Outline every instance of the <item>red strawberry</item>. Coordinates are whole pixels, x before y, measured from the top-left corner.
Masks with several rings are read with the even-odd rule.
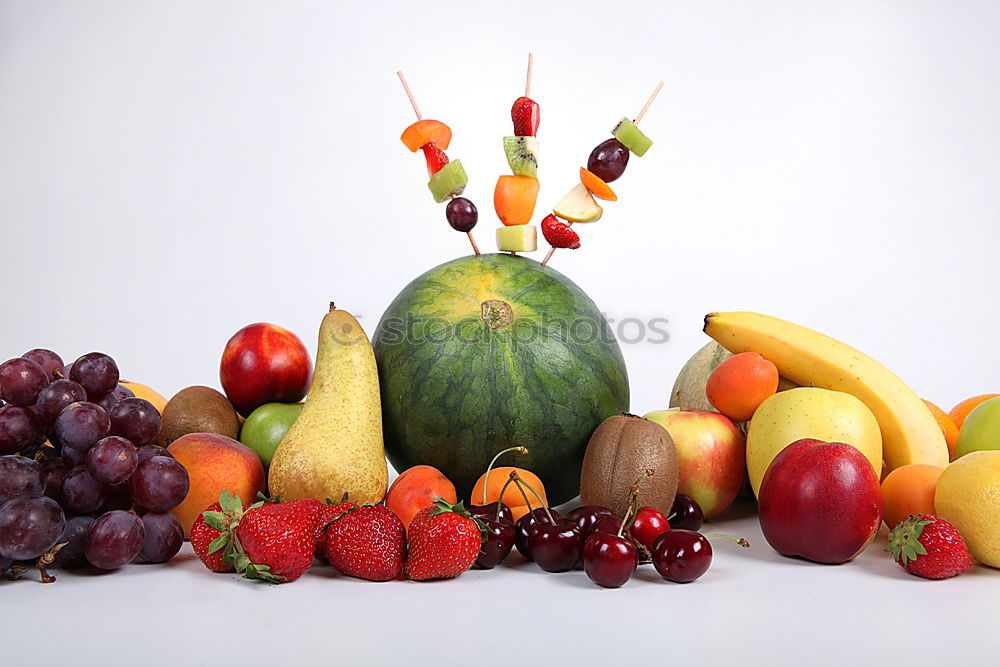
[[[203,563],[214,572],[231,572],[235,570],[230,557],[234,551],[231,539],[233,529],[239,522],[246,508],[238,496],[234,496],[227,491],[220,493],[220,501],[209,506],[196,520],[191,529],[190,538],[193,549]]]
[[[315,507],[310,503],[294,501],[286,503],[268,503],[247,509],[235,531],[239,544],[233,560],[237,571],[244,573],[245,578],[257,578],[276,583],[292,582],[307,571],[313,559],[315,548]]]
[[[332,521],[340,516],[350,508],[355,507],[355,503],[350,502],[345,500],[339,503],[333,504],[324,504],[318,511],[315,524],[316,550],[315,556],[321,560],[327,560],[326,533],[327,527]]]
[[[962,537],[956,528],[946,521],[931,515],[912,515],[907,519],[900,522],[889,534],[889,542],[886,549],[901,566],[909,573],[929,579],[943,579],[963,573],[971,568],[973,561]]]
[[[402,574],[406,550],[406,529],[398,516],[383,505],[367,505],[352,508],[330,524],[327,530],[325,546],[331,565],[343,574],[373,581],[386,581],[398,578]]]
[[[428,143],[421,147],[424,154],[427,166],[428,175],[432,176],[436,173],[448,163],[449,159],[443,150],[433,143]]]
[[[567,224],[558,219],[555,215],[549,214],[541,221],[541,227],[544,238],[553,248],[574,249],[578,249],[581,245],[578,234],[571,229]]]
[[[468,513],[461,502],[456,505],[452,505],[438,498],[432,507],[423,508],[415,516],[408,527],[408,542],[409,552],[405,566],[406,577],[413,580],[443,579],[456,577],[470,568],[478,556],[482,540],[482,528]]]
[[[535,101],[528,97],[522,96],[516,100],[512,106],[511,115],[514,127],[514,135],[519,136],[535,136],[539,127],[540,119],[540,110],[539,105]]]

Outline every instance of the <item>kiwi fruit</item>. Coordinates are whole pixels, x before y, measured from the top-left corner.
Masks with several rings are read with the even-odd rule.
[[[441,203],[448,200],[453,195],[458,195],[463,192],[468,182],[468,178],[460,160],[452,160],[446,164],[430,178],[428,186],[436,203]]]
[[[678,488],[678,464],[675,444],[667,430],[655,422],[630,414],[620,414],[605,419],[594,432],[588,444],[582,465],[580,499],[582,504],[608,506],[619,518],[625,515],[631,486],[649,470],[653,470],[653,475],[640,483],[638,493],[638,507],[651,506],[668,515]]]
[[[648,150],[652,146],[653,142],[641,132],[635,124],[627,118],[622,118],[612,131],[612,133],[616,139],[638,157],[642,157]]]
[[[190,433],[215,433],[234,439],[238,439],[240,424],[239,416],[227,397],[215,389],[203,386],[192,386],[179,391],[167,404],[162,415],[162,424],[158,440],[159,446],[166,447],[175,440]]]
[[[538,142],[536,138],[531,136],[505,136],[503,140],[504,150],[510,168],[515,175],[537,177],[538,155]]]

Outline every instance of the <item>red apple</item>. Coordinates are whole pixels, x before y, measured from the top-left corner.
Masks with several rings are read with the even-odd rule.
[[[270,402],[297,403],[307,394],[312,374],[312,363],[308,352],[299,337],[290,331],[274,324],[256,323],[247,326],[238,331],[228,342],[223,353],[220,369],[220,379],[225,392],[239,413],[246,417],[259,406]]]
[[[788,556],[798,556],[821,563],[837,564],[849,561],[862,552],[875,538],[882,520],[882,500],[879,480],[869,460],[855,447],[839,442],[829,443],[814,439],[800,439],[789,445],[774,458],[764,474],[758,494],[760,524],[765,539],[778,553]]]
[[[702,509],[705,518],[711,518],[719,515],[729,507],[737,495],[746,477],[745,444],[743,435],[730,419],[719,413],[700,410],[687,410],[680,408],[650,412],[645,418],[654,421],[667,429],[676,446],[679,470],[678,492],[694,499]]]

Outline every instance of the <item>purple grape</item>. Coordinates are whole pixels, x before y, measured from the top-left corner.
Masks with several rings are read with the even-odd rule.
[[[61,411],[54,422],[53,431],[59,442],[64,447],[69,447],[84,451],[90,448],[94,443],[108,435],[110,428],[110,420],[106,412],[99,406],[90,402],[77,402],[69,405]]]
[[[34,404],[40,391],[50,382],[50,377],[43,367],[36,362],[26,358],[17,358],[6,361],[0,367],[0,396],[9,404],[17,406],[28,406]]]
[[[45,496],[22,497],[9,500],[0,507],[0,556],[16,560],[26,560],[36,558],[44,554],[55,545],[64,528],[65,518],[62,508],[53,500]]]
[[[166,512],[150,512],[142,517],[145,534],[141,552],[141,558],[148,563],[165,563],[178,553],[183,543],[183,530],[180,523],[173,514]]]
[[[22,358],[29,359],[39,364],[45,371],[51,380],[55,380],[62,377],[63,361],[60,356],[51,350],[41,348],[37,348],[29,351],[22,355]]]
[[[476,206],[469,200],[463,197],[456,197],[449,202],[446,208],[446,218],[451,227],[457,231],[465,233],[471,231],[476,225],[478,221],[478,212]]]
[[[63,502],[62,489],[62,485],[66,475],[71,468],[63,458],[57,457],[58,458],[48,459],[41,463],[41,470],[44,482],[44,494],[52,498],[61,504]]]
[[[98,512],[102,513],[115,510],[120,510],[131,511],[133,507],[133,502],[129,485],[124,483],[119,485],[110,487],[107,498]]]
[[[115,405],[109,414],[111,421],[111,434],[122,436],[137,445],[144,445],[152,441],[158,435],[162,421],[159,413],[153,404],[142,398],[126,398]]]
[[[104,353],[92,352],[82,356],[73,363],[70,371],[69,378],[80,383],[91,397],[101,397],[111,392],[119,382],[119,370],[113,359]]]
[[[67,465],[67,467],[71,469],[76,467],[85,465],[86,461],[86,451],[79,450],[71,447],[63,447],[61,450],[61,456]]]
[[[54,565],[65,568],[71,568],[85,566],[87,562],[84,552],[84,544],[88,533],[96,519],[88,516],[79,516],[68,519],[57,543],[65,543],[54,559]]]
[[[142,520],[136,515],[126,511],[116,510],[107,513],[98,518],[91,527],[84,541],[84,551],[86,558],[93,566],[107,570],[116,569],[134,560],[139,554],[142,548],[144,539],[144,528]]]
[[[169,510],[180,504],[186,496],[189,488],[188,474],[184,466],[172,458],[158,456],[149,459],[138,465],[130,480],[130,485],[133,498],[137,504],[152,512],[161,512]]]
[[[127,439],[117,436],[108,436],[99,441],[86,452],[86,466],[92,477],[96,480],[107,485],[116,485],[127,481],[134,471],[138,463],[138,456],[135,446]]]
[[[629,150],[614,137],[603,142],[593,149],[588,159],[587,169],[607,183],[617,180],[625,171],[629,158]]]
[[[170,458],[174,458],[172,454],[166,449],[160,446],[151,444],[149,445],[145,445],[138,448],[138,463],[141,463],[155,456],[164,456]]]
[[[134,397],[134,393],[129,388],[119,384],[109,393],[95,401],[99,405],[108,412],[119,402],[124,399]]]
[[[75,402],[83,402],[87,400],[87,395],[82,385],[67,379],[59,379],[49,384],[41,390],[35,404],[36,411],[45,423],[52,424],[64,408]]]
[[[8,405],[0,408],[0,455],[14,454],[41,441],[43,434],[43,425],[35,412],[24,407]]]
[[[64,506],[69,510],[77,514],[84,514],[96,511],[101,507],[107,498],[109,492],[109,488],[92,477],[85,466],[79,466],[70,470],[65,476],[62,488]]]
[[[41,495],[45,487],[42,467],[32,459],[16,455],[0,456],[0,505],[12,498],[24,495]]]

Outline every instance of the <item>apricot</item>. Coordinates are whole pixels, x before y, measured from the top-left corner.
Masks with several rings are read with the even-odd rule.
[[[608,201],[617,201],[617,196],[611,187],[599,177],[581,166],[580,171],[581,181],[591,194],[596,198]]]
[[[429,143],[433,143],[443,151],[449,147],[452,133],[449,127],[440,121],[429,119],[422,119],[408,126],[401,135],[401,140],[411,152],[415,152]]]
[[[455,486],[436,467],[425,465],[416,465],[402,472],[393,482],[386,495],[385,506],[396,514],[407,528],[415,515],[421,510],[432,505],[437,498],[441,498],[452,505],[458,501]]]
[[[709,402],[720,412],[734,421],[739,422],[749,421],[760,404],[765,400],[776,393],[779,381],[779,374],[775,365],[755,352],[744,352],[735,355],[724,361],[710,374],[706,386],[706,395]]]
[[[499,494],[510,477],[511,471],[516,471],[521,480],[525,482],[539,494],[547,507],[548,502],[544,487],[540,479],[532,472],[526,469],[509,466],[495,467],[481,476],[474,485],[470,498],[471,503],[478,505],[484,505],[499,501],[510,507],[515,521],[527,514],[529,510],[524,497],[514,484],[508,485],[501,498]],[[525,493],[534,509],[538,508],[537,500],[531,492],[526,490]]]
[[[537,179],[529,176],[507,175],[501,175],[497,181],[494,193],[494,202],[496,213],[503,224],[507,226],[523,225],[531,222],[539,190],[539,183]]]
[[[912,514],[936,515],[934,501],[938,479],[943,472],[943,468],[926,464],[910,464],[898,468],[890,472],[881,483],[884,521],[890,529]]]

